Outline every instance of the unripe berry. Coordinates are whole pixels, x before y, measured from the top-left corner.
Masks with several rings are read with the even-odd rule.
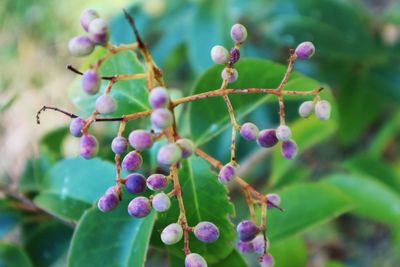
[[[216,241],[218,239],[219,235],[219,231],[216,225],[210,222],[201,222],[196,225],[194,229],[194,234],[199,241],[206,243],[212,243]]]
[[[237,250],[242,253],[253,253],[254,251],[253,243],[251,241],[249,242],[244,242],[239,240],[236,245]]]
[[[300,44],[299,44],[295,50],[295,53],[298,59],[302,59],[303,60],[311,58],[314,54],[315,53],[315,49],[314,44],[308,41]]]
[[[227,183],[236,177],[236,167],[234,166],[230,163],[229,163],[222,167],[222,168],[219,173],[218,178],[219,182],[223,184]]]
[[[159,191],[164,189],[167,185],[168,181],[166,177],[164,175],[160,174],[154,174],[148,177],[146,182],[149,189],[153,191]]]
[[[291,138],[292,134],[290,128],[288,126],[284,125],[280,125],[276,130],[276,136],[279,141],[287,141]]]
[[[181,240],[183,235],[183,230],[180,224],[176,223],[173,223],[165,227],[161,233],[161,239],[164,244],[169,245],[175,244]]]
[[[157,155],[157,159],[159,164],[164,165],[170,165],[175,164],[181,160],[182,158],[182,151],[178,145],[174,144],[168,144],[160,148]]]
[[[105,195],[100,198],[98,202],[98,206],[99,210],[103,212],[107,212],[117,207],[119,200],[118,195],[114,193],[106,193]]]
[[[224,47],[219,45],[215,45],[211,50],[211,57],[215,64],[224,64],[228,62],[229,58],[229,54],[228,50]]]
[[[72,56],[80,57],[89,55],[93,52],[95,45],[88,36],[77,36],[75,37],[69,41],[68,46],[69,51]]]
[[[257,139],[259,134],[259,130],[257,126],[254,124],[250,122],[247,122],[242,125],[240,129],[240,134],[245,140],[249,141],[253,141]]]
[[[299,115],[304,118],[306,118],[310,116],[314,109],[314,102],[312,101],[304,101],[299,107]]]
[[[171,111],[167,109],[163,108],[159,109],[155,109],[151,114],[151,118],[150,119],[153,126],[155,128],[159,130],[163,130],[171,126],[173,122],[173,116]]]
[[[150,213],[151,209],[151,205],[149,199],[145,197],[137,197],[130,201],[130,202],[128,206],[128,211],[129,215],[135,218],[141,218],[146,216]]]
[[[90,22],[88,29],[89,34],[89,38],[96,44],[106,44],[108,40],[108,28],[107,24],[105,20],[100,18],[96,18]]]
[[[319,100],[315,105],[315,114],[318,119],[324,121],[329,119],[330,118],[331,110],[331,106],[329,102],[325,100]]]
[[[261,131],[260,131],[258,136],[257,143],[262,147],[268,148],[272,147],[277,144],[279,140],[277,139],[276,135],[276,131],[273,129],[266,129]]]
[[[100,114],[104,114],[104,115],[112,113],[116,110],[117,106],[117,104],[115,100],[112,96],[108,95],[102,95],[98,97],[96,101],[96,109]]]
[[[77,117],[79,118],[74,118],[71,122],[69,128],[71,134],[76,137],[81,137],[82,135],[82,130],[85,125],[85,120],[82,120],[84,119]]]
[[[139,169],[143,161],[141,155],[136,151],[132,151],[125,156],[121,164],[122,169],[126,171],[131,172],[136,170]]]
[[[192,254],[188,254],[185,259],[185,267],[206,267],[208,266],[207,263],[204,258],[200,255],[196,253],[190,253]]]
[[[281,201],[281,199],[279,195],[275,193],[271,193],[266,195],[267,201],[267,208],[271,209],[274,208],[276,207],[274,206],[279,206]],[[273,204],[270,204],[271,203]]]
[[[166,88],[162,87],[157,87],[152,89],[149,95],[149,103],[150,105],[153,109],[166,108],[168,107],[170,100],[168,92]]]
[[[262,234],[260,234],[256,236],[251,242],[253,246],[254,252],[261,255],[263,254],[265,250],[269,250],[268,249],[269,247],[269,243],[267,239],[267,243],[265,242],[264,237]],[[267,245],[266,249],[265,248],[265,244],[267,244]]]
[[[134,173],[127,176],[125,182],[126,191],[132,194],[139,194],[144,192],[146,188],[146,179],[142,174],[136,173]]]
[[[99,91],[100,85],[100,78],[96,71],[91,70],[87,70],[87,71],[83,73],[81,80],[81,84],[84,92],[90,95],[94,95]]]
[[[247,37],[247,29],[241,24],[234,24],[231,29],[230,33],[232,40],[236,43],[241,43],[245,41]]]
[[[292,140],[290,140],[282,143],[281,148],[282,155],[287,159],[292,159],[296,156],[297,152],[297,147],[296,143]]]
[[[133,130],[129,135],[129,142],[131,146],[137,150],[141,151],[147,149],[151,147],[153,143],[153,134],[147,131],[143,130]]]
[[[162,192],[155,195],[152,200],[152,205],[155,210],[159,212],[164,212],[168,210],[170,208],[171,204],[170,197],[169,199],[168,195]]]
[[[111,147],[113,152],[118,155],[122,154],[126,152],[128,146],[128,142],[127,139],[121,136],[116,136],[112,141]]]
[[[259,229],[255,223],[249,220],[244,220],[238,224],[236,229],[240,240],[246,242],[250,241],[255,238],[259,231]]]
[[[230,51],[230,56],[229,63],[232,64],[236,63],[240,58],[240,50],[236,48],[232,48]]]
[[[80,154],[83,158],[88,159],[92,158],[93,157],[97,154],[98,150],[98,143],[96,138],[92,135],[85,135],[81,137],[80,142]]]
[[[273,257],[269,254],[265,254],[267,255],[264,255],[260,258],[259,263],[260,261],[260,266],[263,267],[270,267],[274,266],[274,261]]]
[[[228,68],[224,68],[222,72],[221,73],[221,77],[223,80],[227,80],[228,83],[234,83],[238,78],[238,71],[235,69],[231,69],[231,73],[229,73]]]
[[[99,17],[98,13],[95,10],[91,9],[86,9],[84,10],[83,10],[80,16],[80,23],[83,29],[87,32],[88,32],[88,28],[90,23],[91,22],[95,19]]]
[[[182,158],[187,158],[193,154],[195,147],[193,142],[189,139],[180,139],[175,143],[181,148],[182,152]]]

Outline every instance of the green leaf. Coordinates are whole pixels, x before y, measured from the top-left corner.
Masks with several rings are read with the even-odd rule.
[[[62,156],[62,142],[69,132],[67,127],[64,127],[53,130],[45,135],[40,141],[40,150],[46,150],[51,158],[56,159],[60,159]]]
[[[230,267],[246,267],[247,265],[245,261],[241,255],[235,250],[233,250],[231,254],[227,257],[221,261],[217,263],[209,265],[211,267],[229,266]]]
[[[14,209],[11,205],[10,201],[6,199],[0,199],[0,223],[1,221],[0,228],[0,238],[2,238],[8,234],[12,229],[17,226],[20,221],[21,217],[21,214]]]
[[[307,265],[307,251],[303,239],[297,236],[293,236],[282,241],[271,244],[270,252],[274,258],[276,263],[281,267],[299,267]],[[292,255],[289,258],[288,255]]]
[[[398,110],[398,112],[388,119],[385,123],[378,131],[376,135],[372,141],[369,150],[369,154],[376,157],[380,157],[384,151],[388,146],[390,142],[390,141],[394,140],[396,133],[400,131],[400,113]]]
[[[17,246],[16,245],[2,242],[0,244],[0,267],[30,267],[34,266],[32,265],[24,251]]]
[[[153,212],[143,219],[134,219],[128,215],[127,211],[128,199],[121,202],[115,210],[107,213],[102,213],[96,207],[85,212],[76,229],[71,244],[68,259],[68,267],[94,266],[125,267],[135,266],[136,267],[144,266],[149,242],[155,218],[155,213]]]

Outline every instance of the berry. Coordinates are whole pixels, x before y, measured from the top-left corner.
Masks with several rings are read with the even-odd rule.
[[[69,128],[71,134],[76,137],[81,137],[82,135],[82,130],[85,125],[85,120],[82,119],[78,117],[79,118],[74,118],[71,122]]]
[[[287,159],[292,159],[296,156],[297,152],[297,147],[296,143],[292,140],[290,140],[282,143],[281,150],[283,156]]]
[[[167,185],[168,181],[166,177],[164,175],[160,174],[153,174],[147,178],[147,186],[150,190],[155,191],[159,191],[164,189]]]
[[[108,114],[112,113],[116,110],[117,106],[117,104],[115,100],[112,96],[108,95],[102,95],[96,99],[96,110],[101,114]]]
[[[216,241],[218,239],[219,235],[219,231],[216,225],[210,222],[201,222],[196,225],[194,229],[194,234],[199,241],[206,243],[212,243]]]
[[[223,64],[227,63],[229,59],[229,55],[228,50],[224,47],[219,45],[215,45],[211,50],[211,57],[215,64]]]
[[[267,208],[271,209],[274,208],[276,207],[274,206],[278,206],[280,205],[281,199],[279,195],[275,193],[270,193],[272,194],[268,194],[266,195],[267,201]],[[271,203],[273,204],[268,204]]]
[[[171,204],[170,197],[169,199],[168,195],[162,192],[155,195],[152,200],[152,205],[155,210],[159,212],[164,212],[168,210],[170,208]]]
[[[234,24],[231,29],[230,33],[232,40],[236,43],[241,43],[245,41],[247,37],[247,30],[244,25],[238,24]]]
[[[260,131],[258,136],[257,143],[262,147],[268,148],[272,147],[277,144],[279,140],[277,139],[276,132],[274,129],[267,129]]]
[[[170,101],[168,92],[166,88],[162,87],[157,87],[152,89],[149,95],[149,102],[150,106],[154,109],[163,108],[167,108],[169,104]]]
[[[314,102],[312,101],[304,101],[299,107],[299,115],[304,118],[305,118],[309,117],[314,109]]]
[[[259,261],[261,266],[262,267],[270,267],[274,266],[274,260],[272,256],[268,254],[266,254],[262,256]]]
[[[88,159],[92,158],[93,157],[97,154],[98,150],[98,143],[96,138],[92,135],[85,135],[81,137],[80,142],[80,154],[83,158]]]
[[[188,254],[185,259],[185,267],[206,267],[208,266],[207,263],[204,258],[200,255],[196,253],[190,253],[192,254]]]
[[[250,241],[255,238],[259,231],[259,229],[254,222],[253,222],[249,220],[244,220],[238,224],[236,229],[240,240],[246,242]]]
[[[267,246],[265,250],[265,243],[264,236],[261,234],[260,234],[256,236],[251,242],[253,246],[254,252],[261,255],[265,252],[264,251],[268,249],[269,245],[268,240],[267,241]]]
[[[149,199],[141,196],[142,197],[137,197],[130,201],[129,205],[128,206],[128,212],[130,216],[137,218],[141,218],[146,216],[150,213],[151,209],[151,205]]]
[[[320,100],[322,101],[318,101],[315,105],[315,114],[318,119],[322,121],[328,120],[330,118],[331,110],[331,106],[329,102],[325,100]]]
[[[219,173],[218,178],[219,182],[223,184],[227,183],[236,177],[236,167],[231,163],[229,163],[222,167],[222,168]]]
[[[252,141],[256,140],[259,134],[259,130],[257,126],[254,124],[250,122],[247,122],[242,125],[240,129],[240,134],[244,139],[248,141]]]
[[[240,58],[240,50],[236,48],[232,48],[230,51],[230,56],[229,63],[232,64],[236,63]]]
[[[96,18],[91,21],[88,28],[89,36],[89,37],[92,41],[93,42],[97,44],[106,44],[108,40],[108,28],[107,24],[105,20],[100,18]]]
[[[168,144],[160,148],[157,155],[157,159],[159,164],[164,165],[170,165],[175,164],[178,162],[182,159],[182,151],[178,145],[176,144]]]
[[[116,154],[122,154],[126,152],[128,146],[128,142],[127,139],[121,136],[116,136],[112,141],[111,147],[113,152]]]
[[[314,54],[315,53],[315,49],[314,44],[308,41],[300,44],[299,44],[295,50],[295,53],[298,59],[302,59],[303,60],[311,58]]]
[[[175,244],[181,240],[183,235],[183,230],[180,224],[176,223],[173,223],[164,228],[161,234],[161,239],[164,244],[169,245]]]
[[[103,212],[107,212],[117,207],[117,206],[119,202],[119,198],[115,191],[107,190],[106,194],[100,198],[98,202],[98,206],[99,210]]]
[[[139,194],[144,192],[146,188],[146,179],[142,174],[136,173],[134,173],[127,176],[125,182],[125,186],[127,191],[132,194]]]
[[[221,74],[221,78],[228,81],[228,83],[234,83],[238,78],[238,73],[236,69],[231,69],[230,68],[231,72],[228,71],[228,68],[224,68]]]
[[[195,148],[194,144],[191,140],[187,139],[180,139],[175,143],[179,146],[182,151],[182,158],[187,158],[193,154]]]
[[[291,138],[292,134],[290,129],[289,127],[285,125],[280,125],[276,130],[276,136],[278,140],[283,141],[287,141]]]
[[[94,71],[93,70],[89,70],[85,72],[84,72],[82,76],[81,83],[82,87],[84,92],[90,95],[94,95],[99,91],[100,85],[100,78],[98,74]]]
[[[134,151],[132,151],[125,156],[121,164],[122,169],[126,171],[131,172],[136,170],[139,169],[143,161],[141,156],[138,152]]]
[[[87,32],[88,32],[88,28],[90,23],[91,22],[95,19],[99,17],[98,13],[94,10],[90,9],[84,9],[80,16],[80,23],[83,29]]]
[[[173,122],[173,116],[171,111],[167,109],[163,108],[161,109],[156,109],[152,112],[151,117],[150,119],[153,126],[155,128],[159,130],[163,130],[171,126]]]
[[[153,143],[153,137],[152,133],[148,132],[144,130],[133,130],[129,135],[129,142],[131,146],[137,150],[141,151],[147,149],[151,147]]]
[[[236,245],[237,250],[242,253],[253,253],[254,251],[254,247],[252,242],[244,242],[239,240]]]
[[[75,37],[69,41],[68,46],[69,51],[72,56],[73,56],[79,57],[86,56],[92,53],[94,49],[94,43],[86,36],[77,36]]]

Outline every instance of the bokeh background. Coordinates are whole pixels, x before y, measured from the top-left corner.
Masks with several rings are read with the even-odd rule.
[[[230,45],[228,30],[236,21],[246,25],[250,35],[241,56],[268,59],[285,64],[289,49],[306,40],[313,41],[317,51],[312,60],[298,63],[295,69],[331,88],[337,107],[337,129],[301,154],[301,163],[279,187],[283,187],[294,180],[299,181],[318,180],[325,175],[339,171],[368,177],[367,188],[363,191],[363,179],[353,188],[355,204],[364,207],[314,228],[299,236],[301,244],[296,243],[288,249],[286,266],[336,267],[345,266],[357,267],[370,266],[394,267],[400,265],[400,44],[400,2],[393,0],[263,0],[242,1],[237,0],[209,1],[205,0],[177,1],[158,0],[132,1],[123,0],[101,1],[2,0],[0,7],[0,140],[2,155],[0,159],[0,235],[4,242],[16,244],[34,266],[65,266],[73,226],[58,223],[43,212],[32,202],[38,191],[31,177],[43,176],[59,159],[77,155],[77,141],[65,135],[68,120],[56,113],[44,113],[40,126],[36,124],[36,111],[44,104],[77,111],[70,99],[70,86],[76,77],[64,68],[68,63],[81,67],[83,60],[70,57],[67,50],[68,39],[80,33],[79,16],[82,9],[92,7],[111,23],[112,39],[117,43],[132,42],[132,34],[122,16],[121,8],[126,8],[134,16],[155,60],[165,72],[167,84],[172,88],[178,88],[181,94],[189,94],[195,81],[213,64],[207,55],[214,44]],[[269,153],[255,152],[242,148],[246,158],[248,172],[253,182],[262,187],[268,184],[267,169],[252,170],[253,162],[268,160]],[[159,266],[165,255],[153,250],[147,266]],[[0,267],[4,259],[11,257],[8,248],[1,247],[0,256]],[[246,209],[238,199],[237,216],[246,216]],[[226,154],[215,155],[223,160]],[[232,199],[236,200],[236,193],[234,189]],[[53,157],[42,158],[50,153]],[[255,120],[264,120],[259,115]]]

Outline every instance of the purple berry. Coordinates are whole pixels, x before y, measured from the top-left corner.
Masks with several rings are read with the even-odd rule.
[[[221,74],[221,78],[224,80],[227,80],[228,83],[234,83],[238,78],[238,73],[236,69],[232,69],[224,68]]]
[[[95,10],[91,9],[86,9],[84,10],[83,10],[80,16],[80,23],[83,29],[87,32],[88,32],[88,28],[90,23],[91,22],[95,19],[99,17],[98,13]]]
[[[132,172],[140,168],[141,165],[143,161],[141,156],[138,152],[134,151],[132,151],[125,156],[121,164],[122,169],[129,172]]]
[[[249,220],[244,220],[238,224],[236,229],[240,240],[246,242],[248,242],[255,238],[259,231],[259,229],[254,222],[253,222]]]
[[[99,210],[103,212],[107,212],[117,207],[119,200],[118,195],[115,193],[106,193],[105,195],[100,198],[98,202],[98,206]]]
[[[153,109],[166,108],[168,107],[170,99],[169,100],[169,95],[167,89],[163,87],[157,87],[152,89],[149,95],[149,103],[150,105]]]
[[[275,193],[271,193],[266,195],[267,201],[267,208],[270,209],[275,208],[275,206],[279,206],[281,201],[281,199],[279,195]],[[271,203],[273,204],[270,204]]]
[[[192,254],[188,254],[185,259],[185,267],[206,267],[208,266],[207,263],[204,258],[200,255],[196,253],[190,253]]]
[[[272,256],[268,254],[266,254],[261,257],[260,258],[259,262],[260,262],[261,267],[270,267],[274,266],[274,260]]]
[[[108,28],[107,24],[105,20],[100,18],[96,18],[91,21],[88,28],[89,36],[89,37],[92,41],[93,42],[97,44],[106,44],[108,40]]]
[[[259,134],[259,130],[257,126],[254,124],[250,122],[247,122],[242,125],[240,129],[240,134],[244,139],[248,141],[252,141],[257,140]]]
[[[230,56],[229,63],[232,64],[236,63],[240,58],[240,50],[236,48],[232,48],[230,51]]]
[[[82,130],[85,125],[86,121],[81,118],[77,117],[79,118],[74,118],[71,122],[69,128],[71,134],[76,137],[81,137],[82,135]]]
[[[97,154],[98,150],[98,143],[96,139],[93,135],[85,135],[81,137],[80,142],[80,154],[83,158],[88,159],[92,158],[93,157]]]
[[[315,114],[318,119],[322,121],[328,120],[330,118],[331,110],[331,106],[329,102],[325,100],[320,100],[322,101],[318,101],[315,105]]]
[[[229,58],[229,54],[228,50],[224,47],[219,45],[215,45],[211,50],[211,57],[215,64],[224,64],[228,62]]]
[[[144,192],[146,188],[146,179],[142,174],[136,173],[134,173],[127,176],[125,182],[125,186],[127,191],[132,194],[139,194]]]
[[[183,230],[180,224],[176,223],[173,223],[164,228],[161,234],[161,239],[164,244],[169,245],[175,244],[181,240],[183,235]]]
[[[130,201],[130,202],[128,206],[128,211],[129,215],[135,218],[141,218],[146,216],[150,213],[151,209],[151,205],[149,199],[145,197],[137,197]]]
[[[147,178],[147,186],[150,190],[155,191],[159,191],[164,189],[167,185],[168,181],[166,177],[164,175],[160,174],[153,174]]]
[[[314,44],[308,41],[300,44],[299,44],[295,50],[295,53],[298,59],[302,59],[303,60],[311,58],[314,54],[315,53],[315,49]]]
[[[267,239],[267,245],[265,249],[265,243],[264,236],[261,234],[260,234],[256,236],[251,242],[253,246],[254,252],[261,255],[266,251],[264,250],[268,250],[269,244]]]
[[[89,71],[84,72],[81,79],[82,89],[83,87],[84,92],[90,95],[94,95],[99,91],[100,85],[100,78],[96,71],[91,70],[87,70]]]
[[[147,131],[143,130],[133,130],[129,135],[129,142],[131,146],[137,150],[141,151],[147,149],[151,147],[153,143],[153,134]]]
[[[94,49],[94,43],[86,36],[77,36],[75,37],[69,41],[68,46],[69,51],[72,56],[73,56],[79,57],[86,56],[92,53]]]
[[[219,173],[218,178],[219,182],[223,184],[227,183],[236,177],[236,167],[231,163],[229,163],[222,167],[222,168]]]
[[[296,143],[292,140],[289,140],[282,143],[281,147],[281,151],[284,158],[288,159],[292,159],[296,156],[297,152],[297,147]]]
[[[305,118],[309,117],[314,109],[314,102],[312,101],[304,101],[299,107],[299,115],[304,118]]]
[[[166,194],[162,192],[155,195],[152,200],[152,205],[155,210],[159,212],[163,212],[167,211],[170,207],[171,205],[171,201],[167,194]]]
[[[266,129],[261,131],[260,131],[258,136],[257,143],[262,147],[268,148],[272,147],[277,144],[279,140],[277,139],[276,135],[276,131],[273,129]]]
[[[212,243],[216,241],[218,239],[219,235],[219,231],[216,225],[210,222],[201,222],[196,225],[194,229],[194,234],[199,241],[206,243]]]
[[[171,165],[175,164],[181,160],[182,158],[182,151],[178,145],[176,144],[168,144],[160,148],[157,155],[157,159],[159,164],[164,165]]]
[[[96,110],[101,114],[108,114],[112,113],[116,110],[117,106],[117,104],[115,100],[112,96],[108,95],[102,95],[96,99]]]
[[[290,140],[290,139],[292,135],[291,131],[289,127],[285,125],[280,125],[276,130],[276,136],[279,141],[286,141]]]
[[[111,147],[113,152],[116,154],[122,154],[126,152],[128,146],[128,142],[127,139],[121,136],[116,136],[112,141]]]
[[[171,111],[167,109],[163,108],[161,109],[156,109],[152,112],[151,117],[150,119],[153,126],[155,128],[158,130],[163,130],[171,126],[173,122],[173,115]]]
[[[193,154],[194,152],[195,147],[193,142],[191,140],[187,139],[180,139],[175,143],[181,148],[182,152],[182,158],[187,158]]]
[[[237,250],[242,253],[253,253],[254,251],[253,243],[251,241],[249,242],[244,242],[239,240],[236,245]]]
[[[238,24],[234,24],[231,29],[230,33],[232,40],[236,43],[241,43],[245,41],[247,37],[247,30],[244,25]]]

